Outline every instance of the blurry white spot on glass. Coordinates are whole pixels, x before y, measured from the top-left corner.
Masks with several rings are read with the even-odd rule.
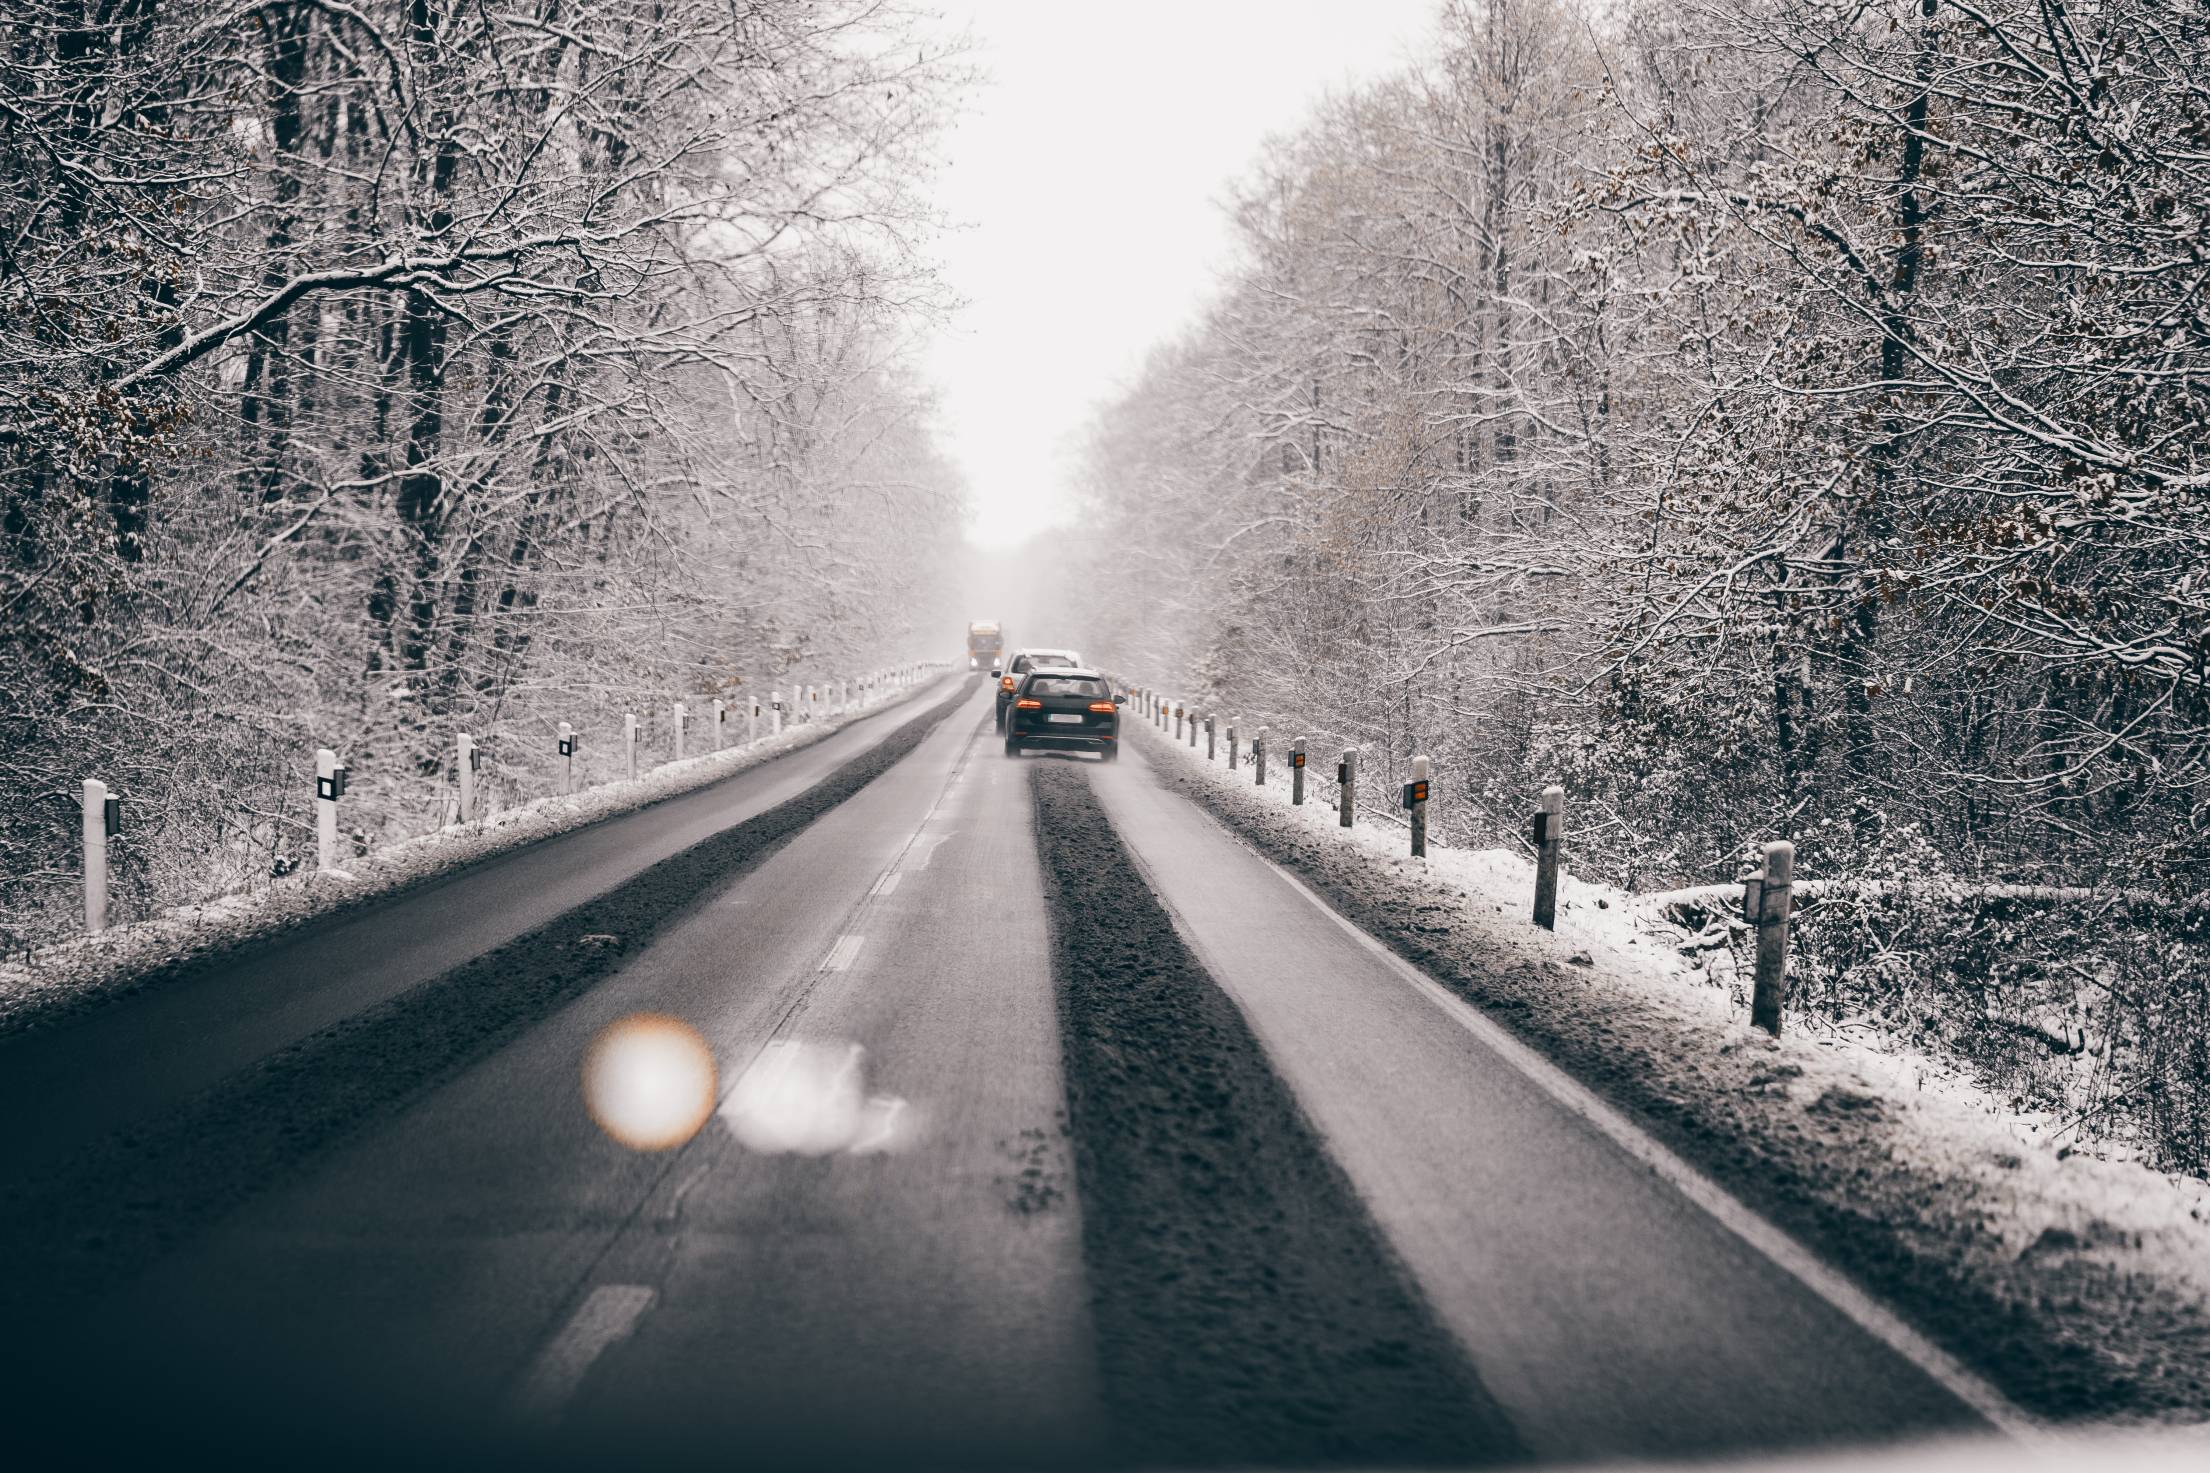
[[[650,1013],[630,1015],[608,1026],[595,1039],[586,1054],[583,1071],[584,1100],[594,1121],[613,1139],[638,1151],[665,1151],[686,1143],[711,1114],[717,1093],[715,1064],[710,1050],[696,1031],[676,1018]]]
[[[903,1099],[868,1093],[865,1083],[865,1049],[854,1042],[779,1040],[770,1043],[736,1081],[720,1113],[737,1141],[756,1153],[819,1156],[836,1153],[869,1154],[894,1150],[911,1138],[912,1116]]]

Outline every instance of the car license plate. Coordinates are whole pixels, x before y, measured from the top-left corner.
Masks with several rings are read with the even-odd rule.
[[[1047,722],[1058,724],[1080,724],[1084,718],[1078,713],[1052,713],[1047,716]]]

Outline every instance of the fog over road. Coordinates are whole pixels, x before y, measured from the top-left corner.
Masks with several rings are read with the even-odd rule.
[[[722,784],[507,856],[243,956],[235,967],[0,1045],[0,1102],[39,1125],[8,1140],[9,1310],[52,1327],[49,1434],[287,1455],[601,1457],[613,1448],[726,1463],[1507,1462],[1716,1453],[1887,1440],[1982,1425],[1955,1391],[1764,1255],[1567,1104],[1393,960],[1150,774],[1138,747],[1119,765],[999,753],[986,685],[961,679]],[[669,1014],[698,1031],[718,1064],[717,1114],[676,1150],[635,1152],[594,1124],[580,1082],[594,1038],[634,1014]]]

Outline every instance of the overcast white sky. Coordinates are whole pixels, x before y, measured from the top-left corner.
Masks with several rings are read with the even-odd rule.
[[[1132,376],[1148,347],[1172,335],[1208,299],[1230,246],[1217,201],[1271,133],[1289,130],[1326,90],[1391,70],[1430,31],[1438,0],[941,0],[949,26],[970,31],[988,79],[946,144],[939,198],[957,228],[940,246],[951,286],[968,303],[951,329],[932,339],[923,362],[941,394],[943,440],[967,474],[978,508],[975,541],[1001,547],[1063,516],[1071,446],[1092,409]]]

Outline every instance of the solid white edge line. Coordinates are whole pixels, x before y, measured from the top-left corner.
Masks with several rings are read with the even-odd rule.
[[[1795,1240],[1494,1021],[1351,921],[1290,871],[1246,843],[1259,860],[1457,1024],[1512,1065],[1556,1101],[1656,1173],[1728,1231],[2005,1434],[2025,1442],[2052,1439],[2055,1432],[2012,1403],[2001,1392]]]
[[[542,1427],[553,1424],[600,1356],[614,1344],[628,1336],[656,1298],[656,1290],[642,1285],[611,1284],[595,1286],[560,1330],[544,1347],[511,1401],[511,1411],[516,1420]]]

